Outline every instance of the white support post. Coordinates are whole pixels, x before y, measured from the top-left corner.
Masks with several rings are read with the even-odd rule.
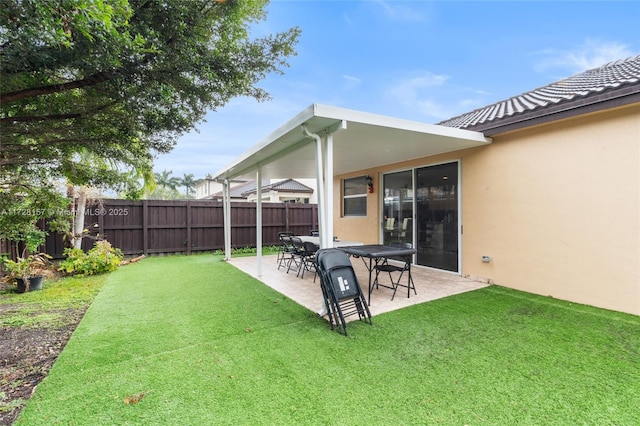
[[[325,231],[326,239],[325,243],[327,247],[333,247],[334,226],[334,202],[333,177],[334,173],[333,168],[333,134],[329,133],[325,139],[324,153],[325,179],[325,187],[324,194],[326,201],[326,206],[325,210],[326,214],[325,219]]]
[[[302,126],[303,133],[309,137],[315,138],[316,144],[316,164],[318,196],[318,216],[320,240],[320,248],[329,248],[333,247],[333,143],[333,133],[347,128],[347,123],[344,119],[323,130],[324,139],[317,134],[309,132],[305,125]]]
[[[319,232],[320,238],[325,232],[325,224],[324,222],[326,206],[324,191],[324,183],[325,177],[324,177],[323,154],[322,139],[318,137],[316,140],[316,172],[318,195],[318,220]],[[325,248],[329,247],[324,244],[322,238],[320,239],[320,248]]]
[[[256,174],[257,183],[256,184],[256,236],[257,276],[260,277],[262,276],[262,226],[262,174],[261,167],[258,167]]]
[[[231,260],[231,215],[230,208],[231,210],[230,197],[230,183],[228,179],[225,179],[223,186],[223,226],[224,242],[225,260]]]

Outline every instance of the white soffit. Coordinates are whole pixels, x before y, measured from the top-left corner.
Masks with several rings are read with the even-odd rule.
[[[306,125],[309,131],[323,136],[322,131],[333,126],[339,126],[341,121],[346,121],[346,128],[333,133],[334,147],[334,174],[339,175],[433,155],[486,145],[492,142],[481,133],[407,120],[318,104],[314,104],[297,115],[227,167],[215,175],[216,179],[255,178],[256,169],[261,166],[263,178],[316,178],[315,141],[303,134],[302,125]]]

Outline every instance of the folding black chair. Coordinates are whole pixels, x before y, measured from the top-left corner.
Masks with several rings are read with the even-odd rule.
[[[314,272],[314,283],[317,275],[317,267],[315,257],[317,251],[319,247],[315,243],[307,241],[303,242],[304,251],[302,259],[302,266],[300,269],[302,273],[301,278],[304,278],[304,271]]]
[[[303,262],[304,254],[304,245],[302,241],[299,237],[292,236],[287,237],[291,243],[291,256],[288,261],[287,270],[287,274],[291,269],[293,263],[296,267],[296,275],[299,276],[300,270],[302,266]]]
[[[394,257],[386,259],[380,264],[375,267],[376,274],[373,284],[377,289],[380,286],[391,288],[394,290],[391,300],[393,300],[397,291],[398,287],[407,287],[407,297],[410,298],[410,292],[413,288],[414,294],[417,294],[411,273],[411,256],[405,256],[403,257]],[[390,287],[384,285],[379,282],[379,277],[381,273],[387,273],[392,286]],[[388,246],[402,248],[413,248],[412,244],[407,242],[392,242]],[[407,273],[407,284],[402,284],[401,281],[405,273]],[[394,281],[393,273],[400,273]],[[392,264],[387,261],[390,259],[396,262]]]
[[[322,291],[331,329],[337,327],[339,332],[347,336],[347,325],[344,317],[358,314],[359,319],[372,324],[370,312],[363,293],[352,266],[349,256],[341,250],[330,248],[318,250],[316,254],[316,264],[321,280]]]
[[[279,249],[277,259],[278,267],[278,271],[282,266],[287,267],[289,261],[292,256],[293,248],[289,237],[293,235],[293,233],[287,232],[278,232]]]

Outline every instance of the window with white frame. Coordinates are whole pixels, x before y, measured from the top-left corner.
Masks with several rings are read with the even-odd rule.
[[[364,176],[357,177],[343,180],[343,216],[367,216],[367,177]]]

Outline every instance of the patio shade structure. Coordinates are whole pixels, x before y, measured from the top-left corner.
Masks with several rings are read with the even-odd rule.
[[[320,248],[332,247],[333,225],[333,182],[334,176],[383,166],[413,159],[490,144],[491,140],[481,133],[390,117],[320,104],[313,104],[298,114],[263,140],[215,175],[215,179],[225,185],[224,196],[228,197],[228,187],[232,179],[243,178],[257,179],[284,178],[313,178],[317,179],[320,241]],[[225,197],[225,254],[229,259],[231,243],[229,201]],[[261,236],[261,200],[257,196],[258,228],[257,236]],[[258,240],[258,263],[261,256],[261,244]]]

